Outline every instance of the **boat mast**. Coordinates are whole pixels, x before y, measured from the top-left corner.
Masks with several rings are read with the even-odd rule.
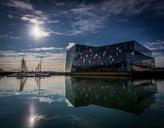
[[[38,64],[35,70],[37,72],[41,72],[42,64],[42,55],[40,61]]]
[[[26,62],[23,57],[22,57],[20,69],[19,68],[20,72],[27,72],[28,71],[27,67]]]
[[[42,65],[42,57],[41,55],[40,64],[40,71],[41,73]]]

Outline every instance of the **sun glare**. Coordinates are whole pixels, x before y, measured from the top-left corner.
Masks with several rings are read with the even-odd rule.
[[[38,26],[40,25],[35,25],[30,29],[32,29],[32,33],[31,34],[37,39],[42,37],[41,31],[42,31],[40,27]]]
[[[44,30],[43,27],[37,24],[35,24],[31,26],[30,31],[30,35],[31,35],[36,39],[42,38],[50,35],[49,34],[49,33]]]
[[[33,125],[35,120],[35,116],[31,116],[29,122],[30,120],[30,124]]]

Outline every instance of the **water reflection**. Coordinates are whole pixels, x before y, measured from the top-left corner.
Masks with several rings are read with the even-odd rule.
[[[22,92],[27,81],[27,77],[21,77],[16,79],[20,80],[19,81],[19,85],[20,85],[19,91]],[[41,77],[35,77],[35,79],[37,86],[39,90],[39,95],[40,93],[41,79]]]
[[[82,106],[86,106],[92,104],[93,104],[106,107],[114,108],[138,114],[143,112],[145,108],[148,108],[154,101],[155,100],[154,95],[157,91],[157,87],[153,80],[138,80],[122,79],[96,78],[91,78],[71,77],[66,77],[65,81],[66,87],[66,98],[76,107]]]
[[[153,80],[135,80],[119,78],[115,79],[111,78],[87,78],[73,77],[57,76],[48,78],[38,79],[28,77],[28,78],[17,79],[13,77],[5,77],[0,80],[0,128],[9,128],[13,127],[20,128],[36,128],[55,128],[53,127],[61,128],[59,127],[68,128],[72,127],[81,128],[87,128],[91,127],[98,128],[96,127],[102,128],[113,127],[118,128],[127,127],[125,128],[136,127],[159,127],[163,128],[164,112],[164,81],[155,80],[155,84]],[[37,95],[39,91],[40,95]]]
[[[45,115],[41,115],[37,114],[35,109],[36,109],[34,104],[32,103],[30,103],[29,109],[30,109],[29,111],[29,115],[27,119],[28,126],[27,124],[27,126],[31,128],[34,127],[35,127],[36,124],[41,120],[45,119]]]
[[[45,118],[45,117],[46,116],[37,114],[35,109],[36,109],[34,104],[32,103],[34,102],[31,102],[29,108],[29,116],[27,118],[27,126],[31,128],[34,127],[35,127],[36,123],[37,123],[41,120]],[[19,91],[22,92],[24,88],[27,81],[27,77],[20,77],[16,79],[20,80],[19,81],[19,86],[20,84],[19,88]],[[41,77],[35,77],[36,84],[39,90],[38,89],[39,93],[39,97],[40,97],[40,93],[41,83]]]
[[[20,82],[20,86],[19,90],[20,92],[23,91],[25,84],[27,81],[27,77],[23,77],[19,78]]]

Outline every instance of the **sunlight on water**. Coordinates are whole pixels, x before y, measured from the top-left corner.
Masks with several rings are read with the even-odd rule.
[[[43,119],[45,119],[45,116],[44,115],[40,115],[35,113],[35,107],[32,103],[30,106],[30,113],[28,114],[30,114],[28,119],[28,123],[29,127],[33,127],[36,125],[34,124],[38,124],[36,123]]]

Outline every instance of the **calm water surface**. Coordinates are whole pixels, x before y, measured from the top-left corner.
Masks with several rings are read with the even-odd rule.
[[[6,77],[0,78],[0,128],[125,128],[123,127],[129,128],[131,127],[136,128],[141,127],[148,128],[164,128],[164,80],[153,80],[149,79],[143,80],[134,80],[122,78],[94,78],[72,77],[56,76],[58,77],[53,77],[40,79],[30,78],[18,78]]]

